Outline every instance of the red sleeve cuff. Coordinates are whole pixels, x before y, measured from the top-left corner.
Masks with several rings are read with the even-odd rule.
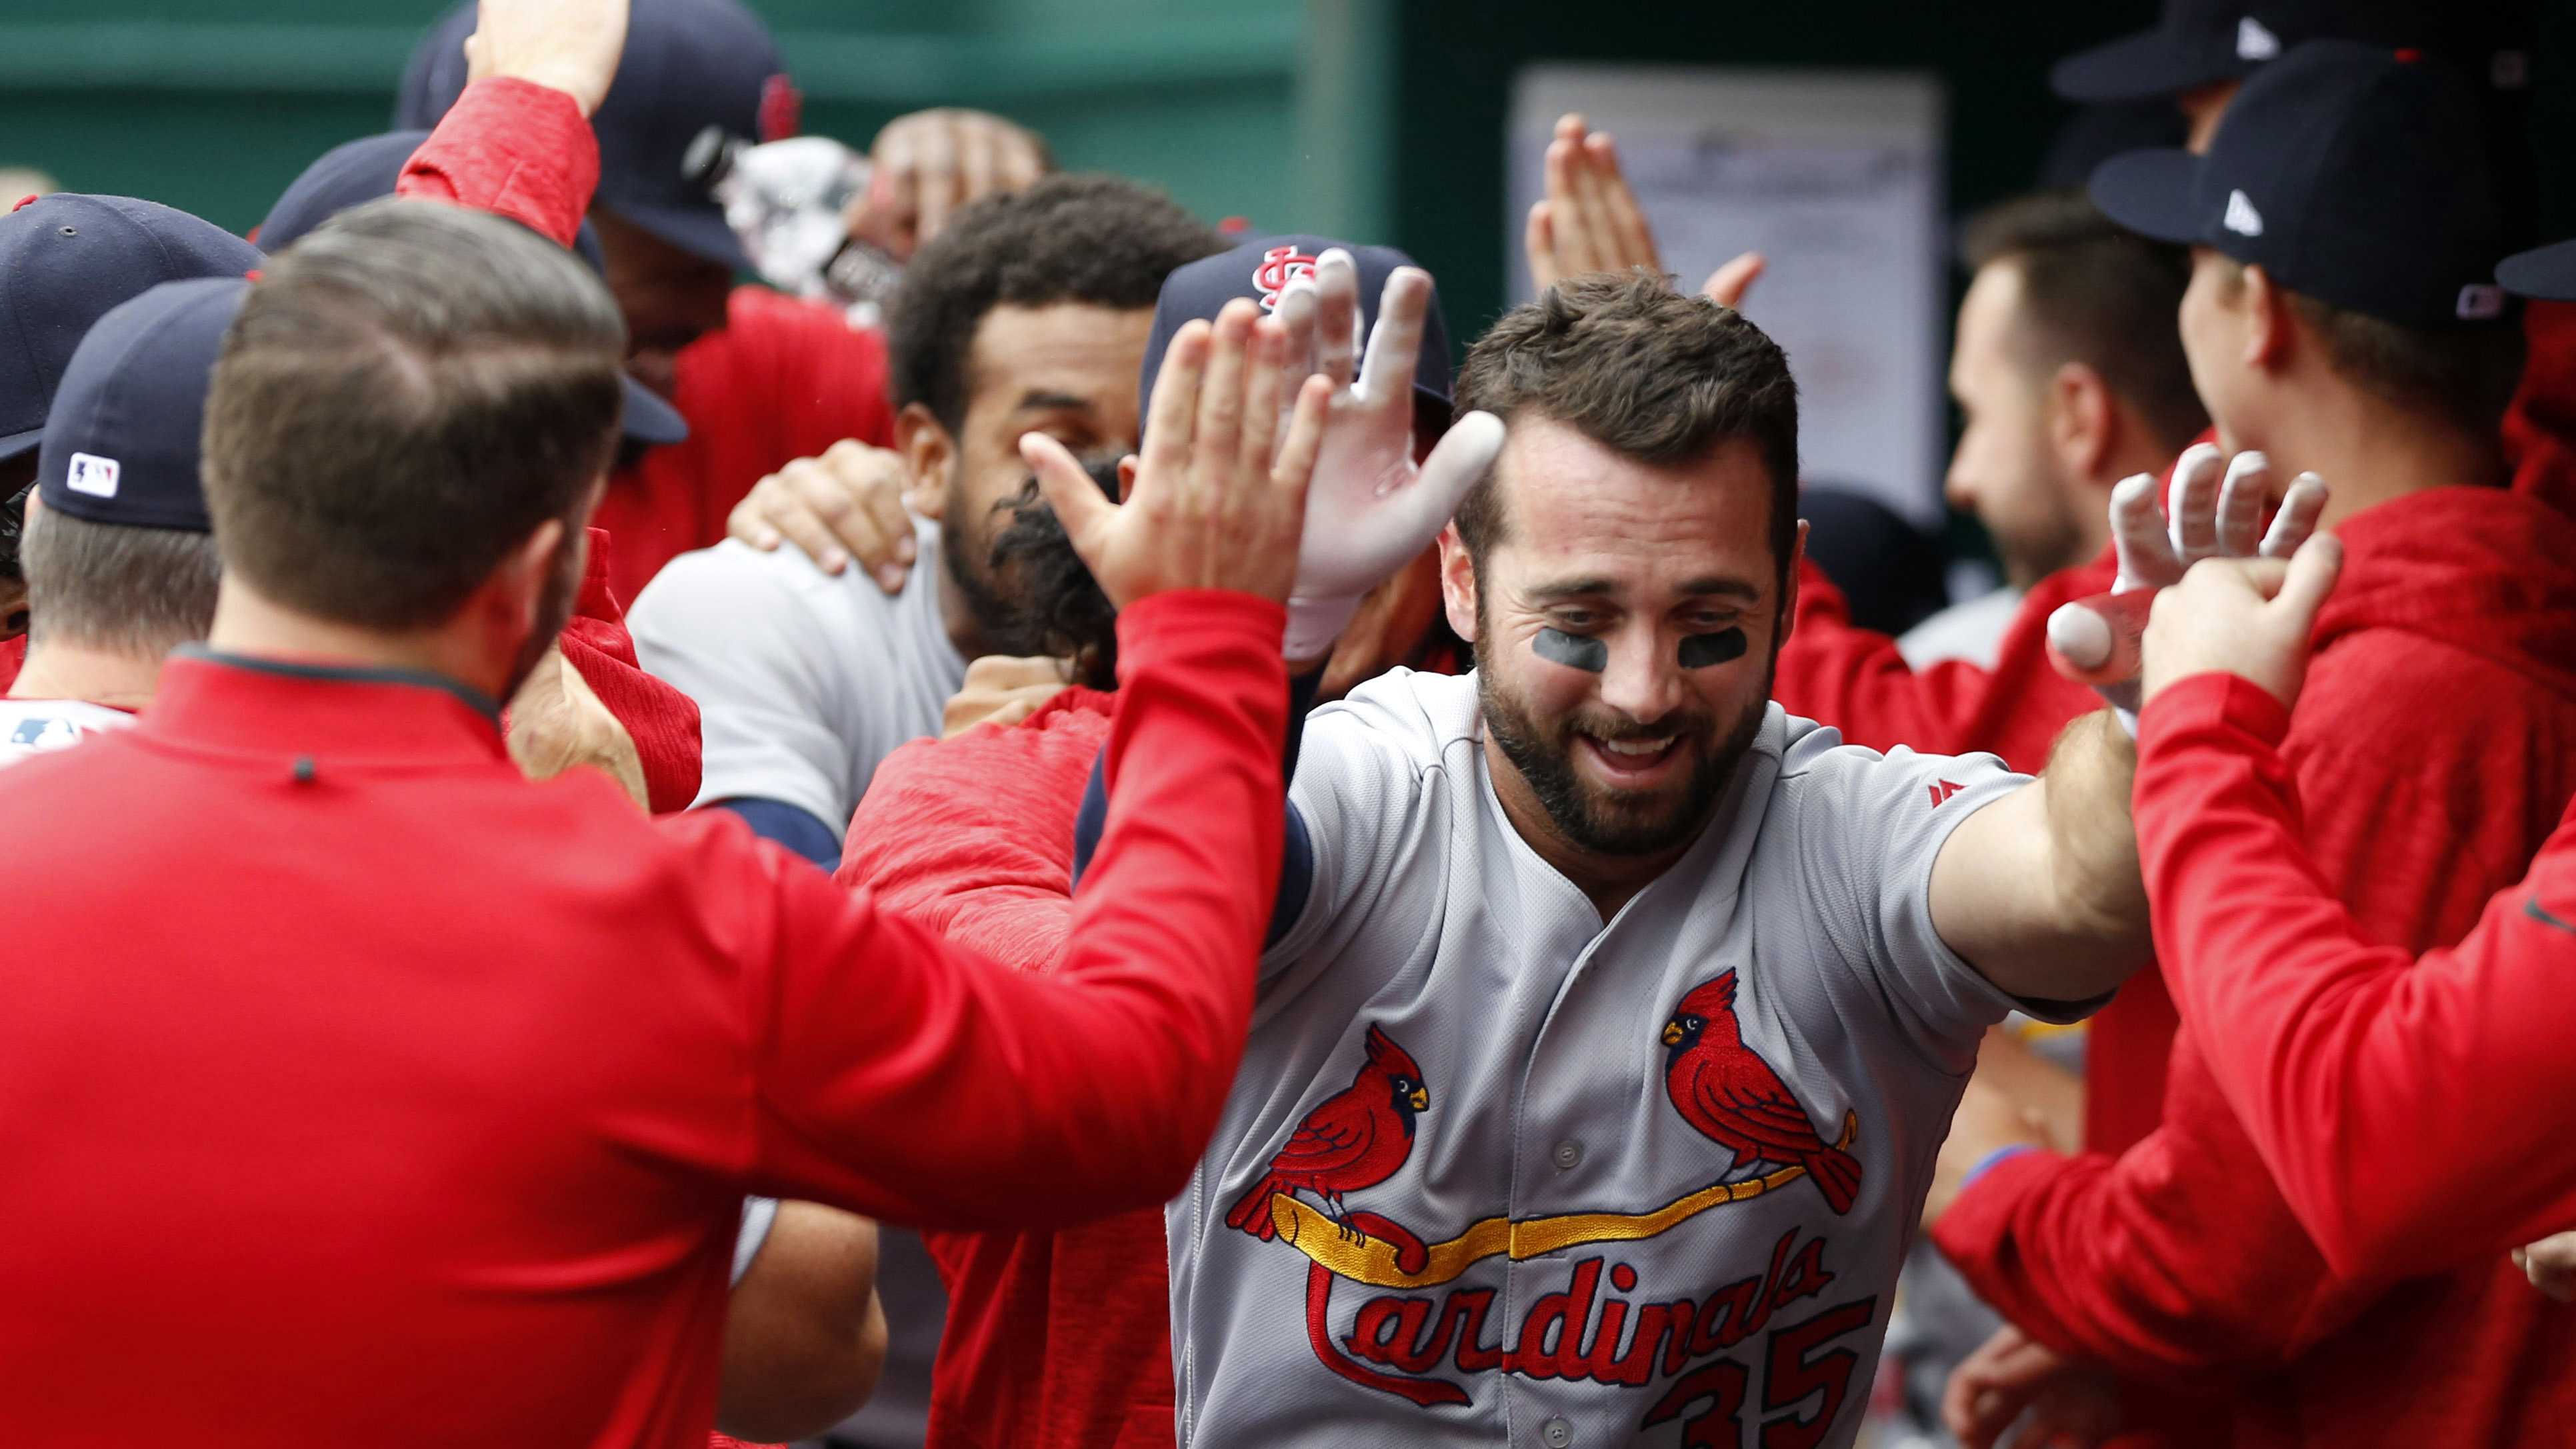
[[[570,95],[511,76],[473,81],[408,163],[396,189],[399,195],[440,201],[507,216],[568,247],[572,245],[599,181],[600,162],[596,137]]]
[[[2143,752],[2180,736],[2195,734],[2240,735],[2266,747],[2277,747],[2288,734],[2291,713],[2269,691],[2239,676],[2217,670],[2189,676],[2163,689],[2140,713],[2139,745]]]
[[[1191,589],[1159,592],[1120,610],[1117,623],[1120,650],[1119,675],[1123,685],[1138,665],[1160,661],[1173,653],[1192,651],[1207,644],[1239,642],[1260,645],[1276,664],[1287,618],[1284,604],[1233,590]]]

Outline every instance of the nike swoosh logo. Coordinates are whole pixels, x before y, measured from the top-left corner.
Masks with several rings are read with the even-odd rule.
[[[2525,912],[2532,920],[2576,935],[2576,924],[2553,914],[2542,907],[2536,896],[2526,897]]]

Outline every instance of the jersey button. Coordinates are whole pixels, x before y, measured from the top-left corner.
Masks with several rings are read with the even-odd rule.
[[[1573,1427],[1567,1419],[1560,1417],[1547,1420],[1541,1427],[1541,1439],[1551,1449],[1568,1449],[1574,1439]]]
[[[1555,1145],[1552,1156],[1555,1166],[1561,1171],[1570,1171],[1580,1165],[1585,1150],[1579,1140],[1565,1139]]]

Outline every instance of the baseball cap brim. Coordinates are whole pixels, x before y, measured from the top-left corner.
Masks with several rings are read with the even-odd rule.
[[[2496,267],[2496,279],[2506,290],[2528,298],[2556,301],[2576,301],[2576,240],[2569,240],[2523,252],[2507,258]]]
[[[0,461],[7,461],[38,448],[43,439],[43,429],[41,427],[0,437]]]
[[[2095,170],[2086,190],[2096,206],[2115,223],[2153,239],[2178,244],[2193,244],[2202,240],[2195,199],[2202,158],[2183,150],[2147,150],[2113,157]]]
[[[748,273],[754,269],[740,242],[726,222],[721,209],[711,204],[638,203],[603,196],[598,203],[606,210],[681,250],[724,265],[735,273]]]
[[[685,440],[690,433],[686,421],[669,403],[630,376],[623,380],[625,400],[621,429],[623,437],[649,445],[667,445]]]
[[[2197,48],[2172,32],[2150,28],[2061,59],[2050,71],[2051,89],[2064,100],[2093,103],[2137,100],[2176,95],[2214,82],[2248,75],[2251,65],[2224,51]]]

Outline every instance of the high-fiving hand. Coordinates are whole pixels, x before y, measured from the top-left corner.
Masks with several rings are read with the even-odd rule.
[[[1052,437],[1032,432],[1021,437],[1020,449],[1078,553],[1112,603],[1123,608],[1158,592],[1201,588],[1229,589],[1285,601],[1298,574],[1297,549],[1331,389],[1322,378],[1306,379],[1283,409],[1285,330],[1277,318],[1262,318],[1255,303],[1240,299],[1227,305],[1213,325],[1194,319],[1174,334],[1152,391],[1140,463],[1124,504],[1111,503],[1072,454]]]
[[[2108,512],[2118,563],[2113,597],[2153,592],[2180,582],[2192,565],[2207,559],[2289,558],[2313,533],[2329,496],[2325,484],[2313,473],[2301,473],[2285,491],[2269,531],[2261,530],[2262,513],[2273,489],[2269,458],[2255,450],[2240,453],[2221,470],[2221,450],[2205,442],[2189,448],[2175,464],[2167,509],[2157,510],[2155,475],[2139,473],[2121,481],[2112,491]],[[2120,610],[2081,599],[2059,607],[2048,620],[2048,642],[2066,670],[2092,683],[2129,723],[2140,701],[2135,650],[2144,615],[2134,606]],[[2127,615],[2125,630],[2113,613]]]
[[[561,91],[570,96],[586,118],[595,113],[607,95],[616,74],[629,20],[630,0],[480,0],[476,30],[464,42],[469,81],[493,77],[514,77]]]
[[[1412,266],[1395,269],[1384,286],[1376,325],[1354,370],[1359,316],[1357,267],[1348,252],[1335,248],[1318,257],[1313,280],[1294,283],[1282,297],[1278,319],[1284,331],[1283,388],[1330,384],[1326,425],[1314,470],[1285,646],[1292,666],[1323,659],[1367,592],[1434,542],[1466,493],[1489,469],[1504,440],[1504,425],[1491,414],[1475,411],[1457,419],[1427,456],[1416,464],[1414,383],[1432,291],[1430,275]]]

